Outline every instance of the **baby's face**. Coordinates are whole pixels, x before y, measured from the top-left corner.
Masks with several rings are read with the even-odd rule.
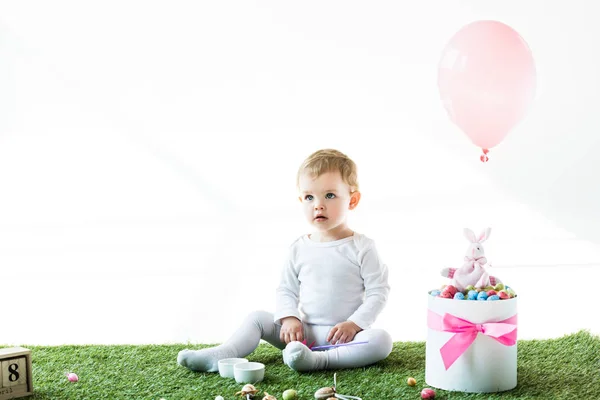
[[[308,222],[320,232],[329,231],[342,226],[346,223],[347,214],[350,209],[354,208],[355,204],[351,206],[351,197],[350,188],[343,180],[338,170],[334,172],[327,172],[317,177],[305,174],[300,176],[299,183],[300,196],[299,198],[302,203],[305,216]]]

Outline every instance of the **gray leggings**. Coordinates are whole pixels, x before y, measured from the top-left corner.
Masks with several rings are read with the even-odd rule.
[[[381,329],[366,329],[356,334],[352,342],[368,341],[368,343],[325,350],[327,357],[327,369],[344,368],[354,368],[369,365],[384,359],[391,353],[393,343],[389,334]],[[259,344],[261,339],[280,349],[284,349],[286,344],[279,339],[281,325],[274,323],[274,314],[264,311],[254,311],[247,316],[238,329],[224,344],[233,347],[238,357],[245,357],[254,351]],[[315,346],[328,345],[326,341],[327,335],[333,326],[315,325],[303,323],[304,336],[309,345],[315,340]]]

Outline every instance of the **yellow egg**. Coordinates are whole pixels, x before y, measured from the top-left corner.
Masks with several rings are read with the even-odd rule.
[[[410,386],[415,386],[416,384],[416,380],[414,378],[410,377],[407,380],[407,384]]]

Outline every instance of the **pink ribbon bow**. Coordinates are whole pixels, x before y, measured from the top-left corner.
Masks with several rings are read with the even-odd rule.
[[[476,258],[465,256],[464,259],[464,266],[469,267],[474,267],[476,263],[477,264],[482,267],[487,263],[487,260],[485,256],[481,256],[477,258]]]
[[[491,337],[500,343],[506,346],[511,346],[515,344],[517,339],[517,314],[505,320],[498,322],[489,322],[481,324],[475,324],[463,319],[457,317],[451,314],[445,313],[443,317],[429,310],[428,315],[428,327],[438,331],[451,332],[456,333],[441,347],[440,351],[446,370],[462,355],[475,340],[479,333]]]

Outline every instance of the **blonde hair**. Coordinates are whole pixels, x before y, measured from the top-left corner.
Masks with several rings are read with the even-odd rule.
[[[313,177],[318,177],[324,173],[329,172],[339,171],[344,182],[350,186],[351,193],[359,190],[356,164],[346,154],[334,149],[322,149],[313,153],[304,160],[299,169],[297,175],[297,187],[299,187],[300,176],[305,173]]]

